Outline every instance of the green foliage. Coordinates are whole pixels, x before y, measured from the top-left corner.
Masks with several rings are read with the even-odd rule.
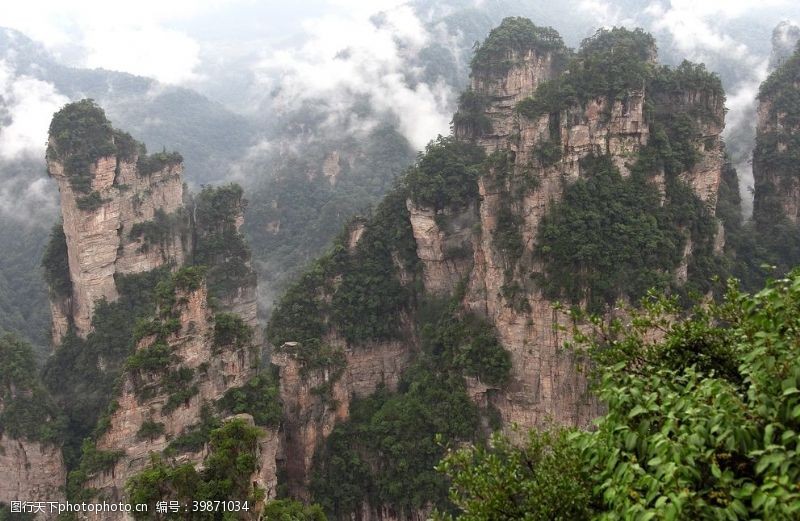
[[[555,113],[560,112],[577,103],[578,99],[576,88],[570,81],[570,76],[564,77],[563,76],[539,84],[533,96],[528,97],[519,102],[515,108],[521,114],[530,119],[535,119],[544,114]]]
[[[796,86],[800,77],[800,52],[796,51],[783,65],[773,72],[761,86],[759,96],[762,106],[768,110],[767,126],[757,134],[753,158],[755,185],[753,216],[753,234],[749,252],[759,260],[751,263],[757,266],[761,261],[777,267],[778,273],[784,273],[800,262],[800,239],[798,235],[798,225],[790,221],[785,214],[787,195],[795,193],[799,184],[798,169],[800,162],[800,137],[796,131],[800,124],[800,95]]]
[[[772,281],[756,295],[741,294],[732,284],[724,303],[700,305],[680,320],[677,301],[651,297],[640,311],[626,310],[625,319],[592,320],[596,330],[588,335],[575,331],[579,349],[588,349],[597,363],[596,390],[608,409],[593,431],[574,431],[551,454],[564,454],[555,475],[576,476],[587,494],[579,495],[579,508],[595,519],[796,519],[800,510],[800,453],[796,434],[800,428],[800,359],[797,355],[800,296],[800,270],[786,278]],[[523,458],[525,449],[510,449],[511,455],[478,448],[451,454],[439,468],[452,474],[455,486],[451,492],[465,512],[464,519],[493,519],[511,507],[508,491],[531,489],[541,473],[533,472],[512,484],[503,479],[515,467],[504,462]],[[540,505],[553,505],[571,496],[558,488],[544,488],[529,499]]]
[[[436,373],[419,366],[405,375],[397,395],[381,389],[371,397],[351,403],[351,418],[336,427],[315,459],[311,485],[312,498],[321,505],[330,517],[339,519],[359,511],[365,502],[374,507],[388,507],[400,517],[432,503],[444,506],[447,486],[443,478],[432,469],[443,453],[443,448],[434,440],[437,433],[449,441],[471,439],[478,426],[477,410],[465,393],[463,379],[457,376]]]
[[[63,161],[65,174],[67,175],[74,190],[85,193],[89,192],[91,181],[89,167],[100,158],[110,156],[116,153],[113,137],[113,130],[102,109],[90,99],[85,99],[78,102],[67,104],[53,116],[49,130],[50,140],[47,151],[48,160]]]
[[[168,167],[174,166],[183,162],[183,158],[179,152],[166,152],[166,148],[161,152],[147,155],[144,146],[142,146],[137,161],[137,170],[140,175],[151,175]]]
[[[541,83],[534,94],[518,103],[516,110],[531,120],[548,113],[558,113],[578,103],[585,104],[591,100],[604,98],[611,103],[617,100],[625,101],[631,91],[643,91],[647,81],[653,76],[655,53],[655,40],[641,29],[631,30],[616,27],[612,29],[600,29],[592,36],[582,41],[580,49],[571,59],[568,66],[569,72],[552,80]]]
[[[342,370],[346,367],[346,358],[344,353],[341,348],[335,348],[323,343],[316,339],[312,339],[304,343],[290,344],[286,344],[277,348],[279,352],[289,353],[295,359],[300,362],[302,375],[306,376],[309,372],[321,369],[327,369],[333,375],[340,374]]]
[[[136,437],[141,440],[149,440],[151,441],[163,435],[165,431],[165,423],[148,420],[142,423],[136,434]]]
[[[537,144],[533,152],[535,157],[543,167],[552,166],[561,160],[563,152],[563,146],[557,141],[545,140]]]
[[[246,347],[252,342],[253,336],[253,332],[251,327],[244,323],[240,316],[232,313],[217,313],[214,318],[214,343],[215,347],[219,348],[231,346],[237,348]]]
[[[170,347],[162,342],[158,342],[146,347],[137,350],[125,361],[125,366],[128,371],[139,371],[148,372],[165,370],[174,360],[174,355]]]
[[[485,113],[489,100],[487,96],[480,94],[469,88],[462,93],[459,97],[458,109],[454,114],[452,122],[454,128],[463,133],[469,136],[475,136],[490,133],[492,129],[491,121]]]
[[[58,445],[63,439],[66,419],[48,394],[40,380],[31,346],[12,334],[0,332],[0,405],[0,435]]]
[[[631,90],[642,90],[652,71],[656,48],[655,41],[651,35],[638,28],[632,31],[621,27],[615,27],[611,29],[600,29],[592,36],[582,41],[580,49],[575,58],[569,65],[569,81],[580,98],[585,101],[590,99],[604,97],[609,100],[623,99]]]
[[[384,320],[388,316],[398,316],[411,302],[414,288],[401,283],[399,275],[401,270],[410,275],[416,275],[419,269],[415,243],[405,203],[407,191],[398,187],[388,194],[364,226],[363,234],[353,249],[347,246],[347,231],[338,239],[329,253],[313,264],[286,293],[272,315],[267,328],[267,338],[273,346],[279,347],[286,342],[298,342],[307,348],[322,346],[321,339],[327,328],[323,318],[328,317],[329,323],[352,344],[373,340],[395,338],[398,333],[398,322]],[[341,278],[338,284],[331,283],[335,277]]]
[[[340,519],[360,511],[365,503],[374,508],[388,508],[399,517],[425,506],[436,505],[446,507],[446,483],[432,468],[445,451],[437,437],[453,442],[475,439],[479,428],[478,411],[467,395],[463,374],[475,376],[490,385],[500,386],[507,382],[511,365],[509,355],[499,343],[491,326],[473,314],[461,314],[457,311],[459,298],[457,294],[451,301],[425,300],[418,312],[422,350],[415,363],[403,376],[395,394],[381,388],[370,397],[352,402],[350,418],[336,427],[315,459],[311,485],[313,499],[321,505],[329,516]]]
[[[322,311],[324,304],[318,300],[318,291],[324,287],[329,270],[328,266],[332,263],[330,256],[325,256],[312,264],[304,274],[287,289],[271,316],[267,329],[267,339],[273,346],[280,347],[285,342],[298,342],[305,345],[321,338],[325,330]]]
[[[102,206],[106,201],[102,197],[98,191],[91,191],[88,195],[76,197],[76,205],[81,211],[93,212]]]
[[[539,229],[540,245],[537,253],[544,262],[544,288],[552,298],[564,297],[572,303],[586,302],[590,309],[597,310],[624,295],[636,300],[652,287],[669,289],[672,279],[672,271],[681,261],[686,238],[682,229],[689,228],[698,260],[702,258],[701,244],[709,247],[715,226],[703,206],[690,189],[677,180],[668,184],[667,200],[662,206],[658,190],[636,171],[626,178],[622,178],[607,156],[586,158],[581,168],[588,175],[566,188],[562,201],[554,205],[542,221]],[[712,274],[701,271],[696,265],[691,276],[695,280]]]
[[[463,521],[493,521],[499,519],[523,519],[533,521],[570,520],[592,520],[591,497],[591,477],[578,449],[571,443],[566,430],[542,431],[530,431],[526,444],[520,447],[498,433],[493,436],[488,446],[479,445],[448,451],[437,469],[451,478],[450,499],[460,511],[456,519]],[[452,516],[438,512],[433,516],[438,521],[453,520]]]
[[[475,145],[457,140],[453,137],[440,137],[428,144],[424,153],[419,154],[416,164],[406,173],[405,182],[411,199],[417,204],[433,208],[438,211],[449,208],[460,209],[475,201],[478,194],[477,180],[480,174],[479,164],[484,160],[483,150]]]
[[[261,430],[251,426],[241,419],[234,419],[211,431],[210,442],[211,454],[205,459],[203,470],[198,472],[190,463],[178,465],[171,464],[155,454],[152,458],[150,467],[128,480],[126,490],[129,500],[133,503],[148,504],[150,512],[155,512],[155,502],[173,499],[190,505],[194,501],[220,501],[233,500],[250,502],[249,508],[254,508],[254,502],[263,499],[263,491],[254,488],[249,478],[257,468],[258,439],[262,436]],[[198,512],[192,519],[205,520],[219,519],[219,513],[211,512]],[[182,519],[183,513],[164,515],[158,519]],[[151,519],[150,513],[134,515],[138,519]]]
[[[564,66],[568,55],[568,51],[561,37],[555,29],[548,27],[538,27],[525,17],[508,17],[503,19],[499,26],[493,29],[481,45],[477,47],[471,63],[473,75],[490,75],[504,74],[516,64],[514,57],[518,60],[522,59],[528,51],[534,51],[540,54],[547,53],[552,53],[554,62],[558,65]]]
[[[142,239],[142,244],[139,251],[147,252],[151,246],[166,246],[167,242],[173,237],[176,232],[184,232],[182,224],[185,224],[185,219],[182,211],[180,210],[173,214],[168,215],[161,209],[156,209],[153,220],[134,223],[131,227],[129,234],[130,239]]]
[[[229,389],[217,403],[218,409],[230,414],[246,413],[252,415],[256,425],[274,427],[279,426],[283,416],[283,410],[279,394],[277,370],[271,373],[264,372],[254,377],[241,387]]]
[[[296,500],[282,499],[272,501],[267,504],[262,515],[263,521],[328,521],[322,509],[317,505],[306,506]]]
[[[165,380],[164,389],[169,395],[161,410],[163,414],[168,415],[181,406],[187,406],[190,400],[199,393],[199,388],[197,384],[193,384],[189,385],[191,381],[184,378],[187,373],[175,372],[171,372]],[[172,375],[172,379],[168,378]]]
[[[467,375],[476,377],[486,384],[492,386],[502,386],[507,382],[510,375],[511,363],[510,355],[499,342],[493,327],[484,319],[472,313],[458,313],[458,302],[453,301],[443,309],[437,310],[435,304],[422,315],[421,335],[424,348],[436,362],[438,367],[443,370],[460,370]]]
[[[34,521],[34,513],[24,513],[12,512],[10,507],[6,503],[0,502],[0,521]]]
[[[82,441],[81,450],[80,466],[68,473],[67,496],[74,500],[87,500],[91,495],[93,491],[83,489],[82,484],[90,477],[98,473],[110,470],[124,454],[125,450],[111,451],[106,451],[98,449],[93,441],[87,438]]]
[[[209,295],[222,299],[232,296],[241,288],[255,285],[255,274],[249,264],[251,255],[243,236],[237,228],[237,221],[246,206],[242,188],[235,184],[216,187],[205,187],[195,198],[193,211],[195,232],[192,264],[206,266]]]
[[[492,238],[494,248],[503,254],[508,263],[512,263],[521,258],[524,248],[521,227],[523,220],[511,207],[510,202],[506,201],[498,208],[497,217],[497,226]]]
[[[397,317],[410,304],[413,288],[401,284],[399,274],[401,269],[412,275],[418,270],[415,242],[403,191],[396,189],[385,197],[367,224],[354,252],[341,252],[339,259],[342,277],[341,282],[333,294],[331,305],[331,321],[349,343],[356,343],[368,340],[390,339],[397,337],[399,320],[386,320],[386,317]]]
[[[758,97],[760,101],[766,101],[777,102],[777,106],[773,105],[772,109],[773,113],[782,112],[788,109],[796,109],[797,94],[792,87],[800,81],[800,53],[796,50],[789,59],[788,59],[765,80],[760,87]],[[792,110],[793,113],[791,117],[797,117],[797,110]]]
[[[176,289],[191,292],[196,291],[201,288],[205,280],[207,268],[203,266],[183,266],[172,275],[172,281]]]
[[[712,122],[716,124],[723,124],[722,118],[723,114],[716,108],[721,106],[725,98],[725,93],[720,79],[718,75],[707,70],[704,64],[696,64],[685,59],[678,67],[674,68],[663,66],[656,68],[649,82],[648,89],[658,104],[671,105],[673,110],[678,107],[685,111],[696,121]],[[685,99],[692,96],[700,97],[687,105]]]
[[[44,271],[44,278],[53,294],[60,297],[70,297],[72,290],[72,285],[70,277],[66,238],[62,224],[59,223],[53,226],[50,234],[50,238],[41,261],[41,265]]]

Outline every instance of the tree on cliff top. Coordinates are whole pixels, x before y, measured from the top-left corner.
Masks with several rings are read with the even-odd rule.
[[[608,413],[597,422],[597,430],[532,435],[526,447],[516,447],[497,437],[489,448],[465,448],[448,453],[439,468],[452,478],[451,499],[462,511],[459,520],[529,519],[796,519],[800,513],[800,382],[800,269],[787,278],[774,281],[756,295],[744,295],[732,287],[723,304],[700,307],[681,320],[676,303],[654,298],[626,321],[594,322],[597,335],[576,338],[588,346],[598,364],[597,392],[608,406]]]
[[[564,65],[569,52],[558,32],[550,27],[538,27],[525,17],[509,17],[502,20],[501,24],[492,30],[482,44],[478,45],[471,63],[472,74],[503,73],[507,72],[515,63],[511,60],[511,53],[521,55],[533,50],[543,53],[548,52],[553,53],[553,59],[556,64]]]

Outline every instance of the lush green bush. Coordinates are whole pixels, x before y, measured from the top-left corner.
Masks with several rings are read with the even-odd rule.
[[[81,450],[80,465],[75,469],[69,472],[66,490],[67,496],[75,501],[88,500],[93,496],[94,492],[83,488],[82,485],[88,478],[97,473],[110,470],[124,454],[125,450],[110,451],[100,450],[92,440],[85,438],[81,445]]]
[[[252,415],[256,425],[274,427],[279,425],[283,416],[283,411],[279,393],[277,371],[271,373],[264,372],[254,377],[241,387],[229,389],[217,403],[218,410],[232,414],[246,413]]]
[[[179,152],[167,152],[165,148],[162,152],[147,155],[143,145],[142,145],[137,162],[137,170],[140,175],[151,175],[168,167],[177,165],[183,162],[183,158]]]
[[[489,103],[488,97],[480,94],[469,88],[462,93],[459,97],[458,110],[454,113],[452,123],[457,135],[462,135],[458,132],[462,132],[469,136],[478,136],[484,134],[490,133],[492,129],[491,122],[485,111]]]
[[[230,347],[239,348],[249,346],[253,338],[253,332],[251,327],[244,323],[240,316],[232,313],[217,313],[214,318],[214,346],[217,348]]]
[[[484,41],[476,50],[471,63],[472,75],[493,75],[504,74],[517,63],[511,56],[516,55],[516,60],[521,60],[528,51],[534,51],[540,54],[547,53],[552,53],[553,61],[557,68],[565,66],[568,55],[568,50],[557,31],[549,27],[538,27],[525,17],[508,17],[503,19],[499,26],[493,29]]]
[[[313,500],[321,505],[329,516],[339,519],[359,511],[365,502],[375,508],[387,507],[400,516],[431,504],[445,505],[446,481],[432,469],[443,453],[443,448],[435,441],[438,433],[448,440],[467,440],[473,438],[478,422],[477,409],[466,395],[463,379],[457,376],[438,373],[419,367],[406,374],[397,395],[381,389],[372,396],[352,403],[350,419],[336,427],[316,457],[311,486]]]
[[[162,457],[154,455],[148,468],[127,481],[126,490],[130,503],[148,504],[150,512],[155,512],[155,502],[166,500],[174,500],[191,505],[193,501],[248,501],[248,509],[254,509],[255,502],[263,499],[263,491],[254,488],[249,478],[258,467],[258,440],[262,435],[261,430],[251,426],[241,419],[234,419],[211,431],[209,440],[211,452],[205,459],[203,470],[198,472],[191,463],[176,465],[165,461]],[[207,520],[219,519],[219,512],[210,511],[197,513],[192,519]],[[165,514],[162,519],[182,519],[184,514]],[[151,514],[135,514],[136,519],[151,519]]]
[[[569,496],[582,502],[573,506],[597,519],[796,519],[800,510],[800,454],[796,435],[800,426],[800,359],[797,355],[800,308],[800,270],[788,278],[776,280],[754,296],[731,290],[723,304],[704,304],[682,320],[678,302],[652,298],[641,311],[628,310],[625,319],[595,320],[596,333],[576,336],[581,349],[588,348],[597,363],[596,390],[608,409],[593,431],[574,431],[564,442],[550,443],[556,470],[534,468],[512,484],[505,479],[528,450],[513,451],[476,448],[451,455],[440,468],[454,477],[453,496],[465,510],[463,519],[494,519],[521,504],[557,506]],[[580,484],[590,495],[565,496],[562,490]],[[556,477],[551,486],[539,487],[540,476]]]
[[[488,321],[474,314],[458,311],[458,302],[452,302],[443,309],[429,314],[421,328],[423,347],[442,370],[458,370],[467,375],[476,377],[490,386],[501,386],[507,382],[510,375],[511,365],[510,355],[499,342],[494,329]]]
[[[428,144],[424,153],[420,154],[415,165],[406,174],[405,181],[410,197],[416,204],[427,206],[439,211],[446,209],[460,209],[474,202],[478,194],[477,180],[481,172],[480,165],[484,158],[484,154],[481,148],[465,142],[459,141],[452,137],[440,137]]]
[[[673,282],[672,272],[681,260],[687,231],[693,239],[695,263],[712,255],[711,242],[716,229],[705,207],[689,189],[678,180],[668,183],[666,201],[662,206],[659,191],[636,169],[627,179],[621,176],[607,156],[596,158],[591,156],[581,163],[586,176],[566,188],[562,201],[553,206],[541,222],[539,230],[540,243],[536,253],[544,262],[544,288],[552,298],[562,297],[573,303],[586,302],[590,309],[597,310],[623,296],[637,299],[653,287],[668,289]],[[690,274],[691,280],[711,279],[715,268],[711,264],[704,272],[699,264],[694,264]]]
[[[317,505],[313,505],[307,506],[297,501],[285,499],[271,501],[267,504],[263,513],[263,517],[264,521],[328,521],[322,509]]]
[[[185,228],[186,220],[181,210],[168,215],[161,209],[156,209],[153,220],[134,223],[131,227],[129,234],[130,239],[141,239],[143,243],[139,250],[143,252],[147,252],[151,246],[159,246],[164,247],[170,239],[177,234],[186,232]]]
[[[61,444],[65,431],[65,417],[47,393],[40,380],[31,346],[11,334],[0,332],[0,405],[0,434],[13,438],[30,440],[53,444]]]
[[[462,521],[494,521],[498,519],[523,519],[533,521],[570,520],[579,521],[593,519],[591,477],[579,450],[568,437],[568,430],[530,431],[526,445],[516,445],[500,434],[495,434],[487,446],[479,445],[449,451],[436,469],[451,477],[450,499],[460,511],[456,518]],[[452,516],[438,511],[433,518],[439,521],[453,520]]]
[[[65,173],[69,179],[74,190],[85,193],[89,192],[91,181],[89,170],[90,166],[99,159],[116,153],[113,137],[113,130],[102,109],[90,99],[85,99],[78,102],[67,104],[53,116],[49,130],[50,139],[47,151],[47,160],[63,161]]]
[[[151,441],[159,437],[164,434],[165,428],[164,423],[148,420],[143,422],[136,434],[136,437],[141,440],[149,440]]]
[[[66,237],[61,222],[51,228],[50,238],[41,261],[41,265],[44,270],[44,278],[53,294],[62,297],[67,297],[71,295],[72,290],[72,286],[69,269],[68,256]]]
[[[406,197],[404,190],[396,189],[385,197],[366,226],[362,236],[353,252],[340,250],[339,262],[342,278],[332,297],[330,316],[333,324],[349,343],[395,338],[399,331],[399,320],[386,320],[386,317],[398,317],[410,304],[414,288],[401,283],[399,275],[401,269],[410,275],[416,275],[419,268],[416,253],[416,246],[405,201]]]
[[[562,111],[578,102],[578,94],[575,87],[571,82],[569,77],[559,77],[552,80],[546,81],[540,84],[533,95],[524,99],[517,104],[515,108],[519,113],[530,119],[535,119],[544,114],[555,113]]]
[[[174,355],[171,348],[166,344],[162,342],[158,342],[147,347],[136,350],[126,361],[125,366],[128,371],[138,371],[140,370],[145,372],[160,371],[166,370],[170,364],[174,362]]]
[[[216,187],[204,187],[194,200],[194,227],[195,237],[192,264],[207,266],[207,282],[210,295],[217,298],[224,298],[232,296],[241,288],[255,284],[255,273],[250,266],[251,253],[242,235],[237,228],[237,221],[246,207],[242,188],[235,184]]]
[[[102,206],[106,201],[102,197],[99,192],[95,191],[91,191],[88,195],[82,196],[77,197],[76,202],[76,206],[81,210],[91,212],[96,210]]]

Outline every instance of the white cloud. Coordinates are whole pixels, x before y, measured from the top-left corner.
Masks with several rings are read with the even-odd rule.
[[[16,159],[26,155],[41,158],[44,152],[49,124],[53,114],[70,100],[57,92],[52,84],[26,76],[15,77],[5,62],[0,61],[0,94],[3,104],[3,111],[10,122],[0,127],[0,156],[4,159]]]
[[[83,41],[86,51],[85,66],[91,68],[106,68],[154,78],[164,83],[177,84],[196,79],[195,69],[199,64],[199,56],[200,46],[196,41],[184,34],[151,24],[137,27],[101,27],[86,33]]]
[[[112,2],[105,0],[26,0],[4,8],[0,25],[13,28],[44,44],[47,49],[72,66],[99,67],[153,77],[166,83],[179,83],[195,78],[194,70],[199,62],[200,45],[186,33],[172,26],[189,18],[210,12],[227,4],[249,2],[253,0],[141,0],[134,2]]]
[[[304,26],[308,39],[298,48],[276,50],[265,57],[257,67],[257,75],[268,93],[278,88],[278,96],[274,101],[278,107],[294,108],[307,99],[325,99],[343,121],[351,119],[349,112],[353,102],[366,99],[376,110],[390,112],[396,116],[401,130],[416,148],[421,148],[439,133],[447,133],[449,128],[451,93],[445,84],[429,85],[413,81],[422,72],[411,66],[411,61],[422,48],[429,43],[431,36],[409,6],[403,5],[383,11],[376,19],[372,10],[359,10],[343,15],[327,16],[307,21]]]
[[[578,5],[579,9],[588,15],[589,19],[595,20],[599,27],[628,26],[637,26],[635,18],[628,16],[633,13],[624,13],[621,8],[603,0],[581,0]]]

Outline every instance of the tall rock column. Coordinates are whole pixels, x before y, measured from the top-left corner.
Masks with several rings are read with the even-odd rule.
[[[762,83],[759,95],[756,147],[753,154],[753,172],[755,187],[753,216],[757,227],[763,233],[768,233],[772,227],[783,222],[788,222],[794,225],[800,223],[800,151],[800,84],[800,48]]]
[[[113,129],[101,109],[88,100],[66,105],[54,116],[50,129],[47,157],[48,172],[57,182],[59,187],[71,285],[69,297],[55,298],[52,304],[54,341],[58,345],[66,323],[73,325],[77,334],[84,337],[90,332],[95,303],[102,298],[113,302],[118,295],[114,276],[144,272],[168,264],[181,265],[184,257],[185,229],[184,225],[182,168],[180,155],[163,153],[147,156],[143,146],[124,133]]]

